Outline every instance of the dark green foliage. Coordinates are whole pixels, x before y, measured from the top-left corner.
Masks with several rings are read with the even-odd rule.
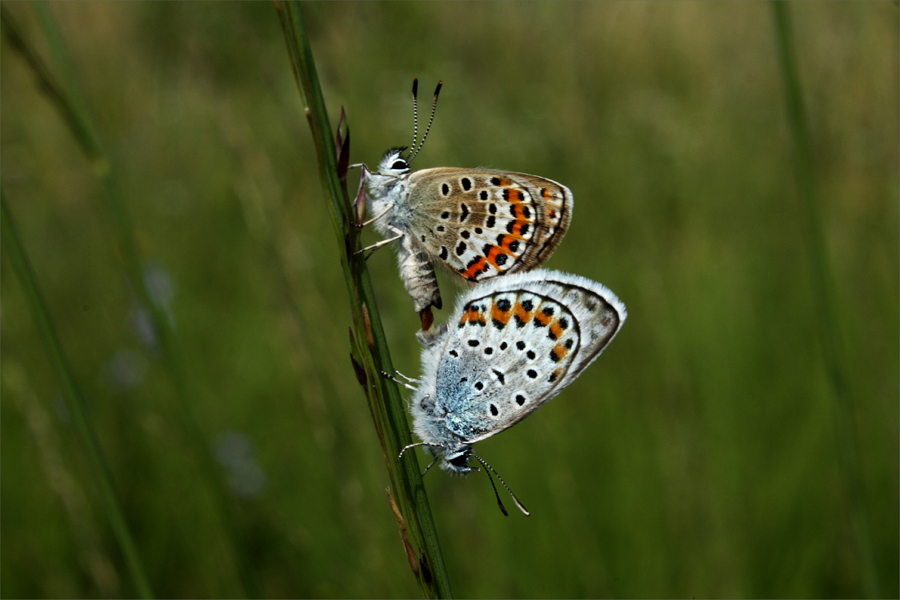
[[[537,415],[478,447],[534,515],[503,517],[482,474],[460,480],[434,470],[425,478],[454,592],[461,597],[856,597],[866,593],[835,425],[835,407],[822,345],[791,129],[772,14],[767,4],[595,3],[462,3],[309,3],[303,7],[332,124],[345,106],[353,136],[351,162],[376,163],[385,149],[412,141],[410,83],[444,83],[435,124],[415,166],[485,166],[533,173],[561,181],[575,193],[573,225],[547,267],[583,274],[609,286],[628,306],[629,319],[600,361]],[[189,402],[233,486],[238,548],[220,525],[214,496],[194,455],[172,379],[143,331],[110,214],[88,163],[24,62],[4,38],[0,61],[0,168],[3,190],[91,415],[155,594],[161,597],[241,596],[241,564],[269,597],[392,597],[418,594],[384,491],[388,479],[368,408],[348,358],[349,308],[337,248],[277,15],[270,3],[58,3],[50,6],[64,33],[77,77],[130,211],[141,257],[152,269],[150,286],[164,296],[195,396]],[[853,404],[846,425],[854,435],[879,592],[898,596],[898,380],[900,376],[898,154],[898,12],[896,3],[791,4],[798,70],[806,105],[822,228]],[[5,253],[0,268],[2,290],[0,590],[3,596],[119,596],[133,591],[15,273]],[[408,376],[418,374],[417,321],[389,250],[380,250],[368,262],[396,367]],[[28,4],[5,4],[49,62],[50,53]],[[449,306],[454,282],[440,279]]]

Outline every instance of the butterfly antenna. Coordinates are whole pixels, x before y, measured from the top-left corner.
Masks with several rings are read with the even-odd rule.
[[[489,472],[486,468],[484,471],[489,478],[491,484],[500,509],[504,516],[509,516],[507,511],[505,507],[500,499],[497,489]]]
[[[525,508],[502,478],[497,471],[481,458],[473,453],[472,456],[478,460],[486,469],[486,474],[488,469],[494,473],[494,474],[509,493],[516,505],[526,516],[530,516],[530,512]],[[491,484],[494,489],[497,500],[502,512],[508,516],[506,511],[500,499],[492,479]],[[491,475],[488,473],[489,479]]]
[[[415,150],[417,138],[417,94],[418,82],[417,78],[414,78],[412,90],[413,101],[414,119],[414,139],[410,148]]]
[[[426,139],[430,131],[435,115],[438,98],[442,85],[442,81],[439,81],[434,92],[433,104],[430,118],[422,139],[419,145],[407,160],[407,164],[411,162],[419,152],[423,146]]]

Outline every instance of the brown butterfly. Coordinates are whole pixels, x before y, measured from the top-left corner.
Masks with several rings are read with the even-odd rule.
[[[413,149],[404,157],[405,147],[389,149],[381,160],[376,171],[370,171],[363,165],[368,200],[375,227],[386,239],[365,250],[372,249],[399,240],[398,254],[401,278],[419,314],[433,306],[441,308],[442,303],[433,268],[435,260],[471,283],[479,282],[496,276],[533,269],[544,263],[558,246],[570,223],[573,206],[572,193],[567,187],[550,179],[528,174],[489,169],[442,167],[411,171],[410,164],[421,149],[433,121],[435,108],[419,147],[414,136]],[[435,107],[441,86],[439,82],[434,95]],[[413,94],[415,107],[417,83],[414,79]]]

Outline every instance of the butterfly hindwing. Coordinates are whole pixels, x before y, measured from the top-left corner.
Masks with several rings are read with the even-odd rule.
[[[572,365],[560,384],[563,388],[577,377],[589,364],[593,362],[612,340],[627,317],[627,311],[624,305],[612,291],[602,284],[581,276],[556,271],[538,270],[518,275],[520,281],[519,285],[521,290],[545,294],[565,306],[573,315],[578,326],[581,338],[580,350],[573,360]],[[496,284],[489,282],[491,287]]]
[[[454,319],[436,342],[423,353],[425,396],[429,397],[429,416],[444,415],[440,426],[469,444],[509,428],[555,396],[586,368],[610,341],[625,317],[625,309],[614,295],[601,285],[581,277],[541,270],[506,277],[483,284],[464,296],[454,313]]]
[[[413,214],[408,233],[422,243],[428,253],[441,260],[451,269],[470,281],[480,281],[497,275],[535,268],[552,254],[568,227],[572,209],[572,194],[566,187],[547,179],[525,174],[479,169],[437,168],[418,171],[409,176],[409,204]]]

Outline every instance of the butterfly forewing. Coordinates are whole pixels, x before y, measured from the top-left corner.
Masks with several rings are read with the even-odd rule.
[[[530,175],[481,169],[435,168],[415,172],[410,176],[409,202],[415,216],[410,223],[410,234],[425,246],[428,253],[440,259],[450,268],[470,281],[479,281],[498,275],[533,268],[550,257],[568,227],[572,208],[572,196],[568,188],[550,180]]]

